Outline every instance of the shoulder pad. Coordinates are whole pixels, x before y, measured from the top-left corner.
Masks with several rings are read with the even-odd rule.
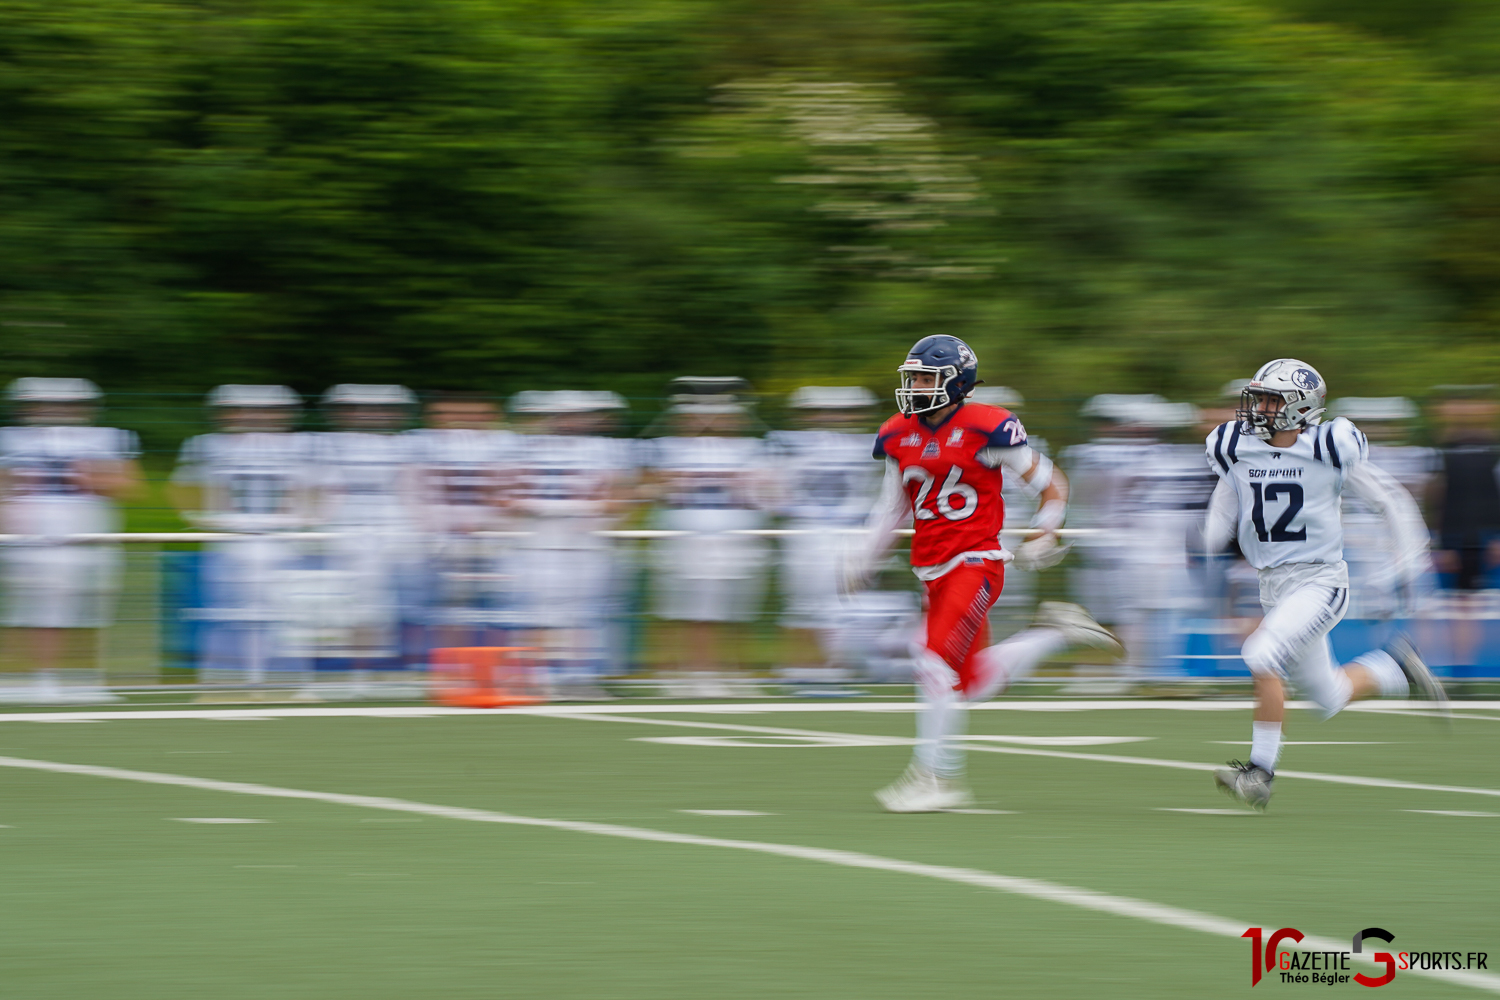
[[[1366,437],[1347,418],[1337,417],[1325,424],[1319,424],[1306,433],[1313,433],[1314,459],[1326,462],[1339,469],[1345,469],[1368,459],[1368,443]]]
[[[885,447],[887,440],[901,433],[907,428],[910,418],[900,413],[887,419],[877,431],[872,452],[872,458],[882,460],[888,457]]]

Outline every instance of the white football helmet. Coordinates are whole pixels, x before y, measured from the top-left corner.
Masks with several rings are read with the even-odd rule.
[[[1246,430],[1267,441],[1278,431],[1299,430],[1316,425],[1325,411],[1326,383],[1316,369],[1301,360],[1282,358],[1265,363],[1243,388],[1236,416]],[[1281,405],[1277,410],[1262,410],[1262,403],[1267,397],[1279,400]]]

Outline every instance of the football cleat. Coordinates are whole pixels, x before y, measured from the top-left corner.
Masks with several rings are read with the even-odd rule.
[[[1229,795],[1259,811],[1265,811],[1271,798],[1274,775],[1260,766],[1235,760],[1229,762],[1229,767],[1216,769],[1214,775],[1216,786]]]
[[[1102,649],[1116,656],[1124,655],[1124,648],[1115,635],[1099,623],[1081,606],[1067,602],[1045,601],[1039,604],[1034,621],[1035,626],[1060,630],[1070,645]]]
[[[1407,679],[1413,696],[1437,703],[1438,707],[1446,711],[1448,699],[1444,687],[1421,657],[1411,642],[1404,636],[1399,635],[1383,648],[1396,662]]]
[[[973,805],[973,796],[960,781],[939,776],[914,762],[897,781],[875,793],[876,799],[886,811],[894,813],[925,813],[967,808]]]

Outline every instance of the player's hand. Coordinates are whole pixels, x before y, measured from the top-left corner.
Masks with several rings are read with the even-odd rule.
[[[1036,571],[1054,566],[1061,562],[1067,554],[1071,546],[1061,541],[1058,535],[1052,531],[1044,531],[1031,534],[1017,549],[1015,561],[1019,570]]]
[[[867,589],[871,575],[865,560],[855,553],[846,553],[841,561],[840,584],[840,592],[844,597],[855,594]]]

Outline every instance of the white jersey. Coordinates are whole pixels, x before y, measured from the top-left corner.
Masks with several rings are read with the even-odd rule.
[[[544,517],[597,517],[605,514],[621,483],[630,477],[634,467],[631,441],[598,436],[529,435],[521,437],[517,453],[513,493],[515,508],[526,514]]]
[[[246,432],[242,433],[213,433],[190,438],[182,447],[172,482],[202,487],[205,520],[224,530],[260,531],[296,526],[306,519],[309,495],[314,483],[306,435],[288,432]]]
[[[651,465],[669,479],[665,499],[668,508],[699,510],[755,510],[762,505],[762,477],[766,470],[767,455],[765,443],[758,438],[701,436],[660,438],[650,443]]]
[[[0,465],[6,473],[6,500],[58,502],[92,501],[100,498],[86,489],[80,466],[92,462],[116,462],[134,460],[139,454],[139,443],[135,433],[115,428],[87,426],[14,426],[0,428]]]
[[[862,524],[880,490],[883,468],[870,460],[874,435],[824,430],[774,431],[767,439],[776,460],[783,501],[782,512],[799,521],[855,526]]]
[[[1238,420],[1218,426],[1206,439],[1207,462],[1222,481],[1232,488],[1238,509],[1237,540],[1247,562],[1261,570],[1292,563],[1339,563],[1343,561],[1342,495],[1347,478],[1369,459],[1366,438],[1345,417],[1336,419],[1304,430],[1289,447],[1278,448],[1243,430]]]
[[[344,431],[319,433],[313,439],[311,453],[317,466],[325,522],[335,526],[364,526],[395,525],[406,520],[411,514],[412,489],[409,479],[412,464],[411,441],[404,434]]]
[[[420,496],[430,523],[437,528],[466,531],[479,530],[490,525],[495,518],[495,505],[517,459],[518,437],[510,431],[499,430],[423,428],[407,432],[408,457],[418,470],[420,478]]]

